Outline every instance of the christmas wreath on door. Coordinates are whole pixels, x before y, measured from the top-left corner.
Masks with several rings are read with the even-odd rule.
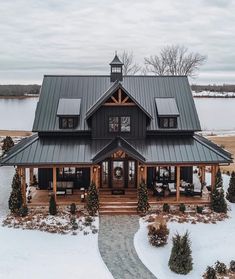
[[[114,177],[117,179],[121,179],[123,175],[123,169],[120,167],[115,167],[114,170]]]

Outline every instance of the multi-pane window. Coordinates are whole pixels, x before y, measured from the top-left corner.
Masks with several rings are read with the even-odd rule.
[[[112,73],[121,73],[121,67],[112,67]]]
[[[61,120],[60,125],[62,129],[73,129],[75,126],[75,119],[71,117],[65,117],[61,118]]]
[[[118,132],[119,130],[119,117],[109,117],[109,132]]]
[[[121,122],[120,120],[121,124],[120,122],[121,126],[121,132],[130,132],[130,117],[128,116],[126,117],[122,117],[120,118]]]
[[[159,120],[159,124],[160,128],[177,128],[177,118],[175,117],[161,117]]]
[[[109,117],[109,132],[130,132],[130,116],[124,116],[120,117],[114,116],[116,117]]]

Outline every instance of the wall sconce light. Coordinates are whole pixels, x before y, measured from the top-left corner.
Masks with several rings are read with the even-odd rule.
[[[143,172],[144,171],[144,167],[142,166],[140,166],[140,171]]]
[[[93,169],[94,174],[95,172],[96,174],[97,169],[95,166]]]

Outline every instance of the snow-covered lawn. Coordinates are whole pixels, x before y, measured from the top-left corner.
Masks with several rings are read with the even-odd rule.
[[[199,279],[205,271],[208,265],[213,265],[218,260],[223,262],[228,265],[231,260],[235,260],[235,204],[229,204],[231,210],[229,213],[230,218],[216,224],[207,224],[201,223],[195,224],[183,223],[185,224],[173,223],[168,223],[168,225],[170,232],[168,244],[164,247],[158,248],[152,247],[149,243],[147,237],[147,223],[140,219],[140,229],[136,234],[134,240],[135,248],[139,257],[146,266],[158,279],[185,278],[192,278]],[[168,269],[168,262],[172,246],[172,236],[177,232],[184,234],[188,229],[192,243],[192,254],[194,263],[192,272],[185,276],[183,275],[177,275]],[[229,176],[223,174],[224,185],[226,190],[229,182]]]
[[[0,279],[23,279],[27,278],[40,279],[62,279],[66,278],[73,279],[89,279],[93,278],[102,279],[109,279],[113,278],[103,261],[98,250],[98,234],[89,234],[84,236],[82,232],[77,235],[62,235],[36,231],[9,228],[0,226]],[[4,218],[8,211],[7,204],[10,190],[11,180],[15,169],[4,167],[0,169],[0,218]],[[96,226],[98,226],[98,217],[96,221]]]

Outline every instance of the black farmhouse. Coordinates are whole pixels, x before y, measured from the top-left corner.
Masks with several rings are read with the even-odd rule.
[[[116,54],[110,65],[110,75],[78,75],[74,76],[52,75],[44,75],[39,101],[36,110],[32,136],[23,140],[9,151],[1,161],[2,165],[16,165],[21,172],[24,186],[25,182],[25,170],[29,167],[31,178],[34,171],[38,169],[38,191],[52,191],[56,194],[75,195],[81,188],[86,189],[93,180],[100,192],[105,191],[111,195],[117,193],[124,195],[131,191],[135,193],[140,181],[144,181],[153,191],[154,195],[165,198],[171,196],[174,201],[179,202],[181,198],[190,194],[193,198],[197,193],[201,196],[205,178],[205,168],[209,168],[211,172],[211,187],[215,182],[215,174],[219,165],[232,163],[231,154],[216,145],[198,134],[201,129],[187,76],[122,76],[122,63]]]

